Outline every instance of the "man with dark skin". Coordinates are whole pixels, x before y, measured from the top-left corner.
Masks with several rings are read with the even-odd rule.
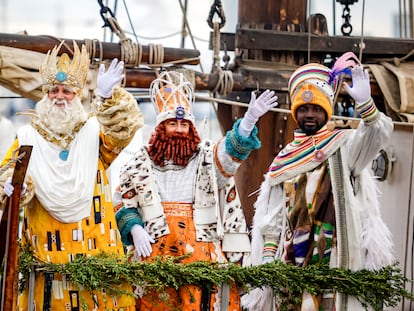
[[[296,116],[297,122],[300,128],[308,135],[313,135],[325,125],[327,121],[327,114],[323,108],[317,105],[311,104],[306,104],[299,107],[296,112]]]
[[[371,96],[369,74],[351,52],[338,59],[332,69],[317,63],[304,65],[293,73],[288,84],[291,103],[291,114],[299,128],[294,131],[294,138],[273,160],[262,184],[255,206],[252,235],[252,261],[255,266],[279,259],[285,263],[301,267],[326,263],[331,267],[355,270],[368,269],[375,270],[394,263],[393,245],[390,233],[380,215],[378,193],[372,178],[372,172],[367,169],[379,151],[389,141],[393,128],[391,119],[378,110]],[[352,86],[344,83],[343,87],[355,102],[355,109],[362,118],[357,129],[328,129],[327,124],[331,117],[334,100],[340,82],[339,77],[344,72],[352,77]],[[336,293],[313,295],[305,290],[300,301],[289,309],[296,311],[318,311],[335,310],[347,311],[366,310],[356,298]],[[242,305],[250,311],[264,311],[279,310],[280,302],[269,288],[256,288],[242,298]]]

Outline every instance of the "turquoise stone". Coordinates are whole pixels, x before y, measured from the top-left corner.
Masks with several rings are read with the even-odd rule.
[[[67,150],[62,150],[59,154],[59,158],[64,161],[66,161],[68,159],[69,151]]]
[[[56,73],[56,77],[57,81],[62,82],[66,81],[67,79],[67,74],[64,72],[62,71],[60,71]]]

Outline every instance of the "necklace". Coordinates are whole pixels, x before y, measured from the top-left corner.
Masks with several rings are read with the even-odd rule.
[[[321,150],[317,149],[315,142],[315,139],[312,135],[312,141],[315,152],[314,153],[314,159],[318,162],[323,162],[325,159],[325,154],[323,150]]]

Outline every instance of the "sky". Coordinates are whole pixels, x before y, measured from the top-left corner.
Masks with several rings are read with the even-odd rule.
[[[105,41],[111,41],[111,34],[108,28],[102,29],[103,21],[100,15],[100,6],[98,0],[73,0],[69,1],[43,0],[30,1],[26,0],[0,0],[1,7],[0,16],[0,32],[12,33],[25,31],[30,35],[49,35],[62,38],[81,39],[97,39]],[[137,0],[131,1],[123,0],[117,1],[102,1],[115,15],[120,26],[131,39],[136,42],[135,33],[140,43],[144,45],[151,43],[162,44],[166,47],[181,47],[182,12],[179,1],[167,0]],[[211,30],[206,21],[213,1],[199,0],[188,0],[188,19],[197,49],[204,52],[202,56],[204,65],[208,69],[209,64],[212,60],[212,55],[208,48],[209,34]],[[222,31],[234,32],[237,15],[237,0],[223,0],[223,6],[227,22]],[[193,49],[192,41],[187,36],[184,47]],[[119,40],[116,36],[112,37],[115,43]],[[118,7],[113,8],[116,2]]]
[[[385,37],[400,37],[398,26],[399,4],[404,2],[413,1],[411,0],[356,0],[357,2],[350,6],[351,23],[353,28],[351,35],[356,36],[360,36],[362,33],[364,36]],[[341,31],[340,29],[343,23],[342,17],[344,6],[340,5],[337,0],[310,0],[312,7],[312,11],[324,14],[328,18],[330,35],[334,35],[334,30],[336,30],[336,35],[341,35]],[[334,14],[336,18],[336,24],[334,29],[333,20]],[[335,14],[333,11],[333,3],[335,3]],[[404,6],[400,9],[404,12]],[[408,10],[408,4],[406,6]]]

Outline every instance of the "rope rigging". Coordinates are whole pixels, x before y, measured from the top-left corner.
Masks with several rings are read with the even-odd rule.
[[[220,42],[221,44],[220,35],[220,30],[225,24],[225,20],[224,11],[222,7],[221,0],[215,0],[211,7],[207,21],[208,25],[213,29],[213,65],[211,71],[213,73],[217,73],[219,77],[215,87],[213,89],[213,94],[218,93],[226,96],[232,91],[234,83],[232,71],[226,70],[230,59],[226,50],[223,59],[225,62],[225,70],[222,69],[220,65]],[[214,21],[215,14],[220,21]]]
[[[138,43],[133,43],[131,39],[127,37],[125,33],[120,26],[112,10],[103,4],[102,0],[97,0],[101,8],[100,10],[100,14],[104,22],[103,27],[109,27],[113,33],[115,33],[119,38],[121,46],[121,60],[125,63],[126,67],[129,66],[137,67],[141,64],[142,56],[142,46]],[[150,57],[149,64],[154,58]],[[163,53],[155,53],[157,55],[161,54]],[[152,56],[154,53],[150,53]],[[158,62],[159,58],[156,59]]]
[[[125,63],[125,68],[132,67],[139,67],[141,64],[143,53],[142,45],[138,41],[138,36],[135,31],[126,2],[123,0],[124,7],[127,13],[130,25],[132,29],[132,33],[135,38],[136,42],[134,42],[127,36],[125,31],[120,26],[112,10],[103,4],[102,0],[98,0],[100,7],[100,14],[104,22],[103,28],[104,27],[110,28],[111,32],[118,36],[121,47],[121,55],[120,59]],[[148,43],[148,60],[146,66],[152,68],[157,76],[160,70],[166,70],[167,65],[168,66],[183,64],[199,59],[199,57],[182,59],[166,62],[165,61],[165,51],[162,44],[158,44]],[[181,0],[179,0],[180,5],[183,12],[184,20],[184,25],[191,38],[195,50],[197,48],[193,37],[191,31]],[[202,71],[203,71],[202,65],[199,63]]]
[[[178,0],[180,7],[182,11],[184,23],[184,27],[190,36],[190,38],[192,42],[193,48],[196,49],[196,46],[189,23],[187,18],[186,7],[184,7],[181,1],[182,0]],[[204,71],[201,62],[200,63],[200,68],[203,73]]]
[[[224,46],[223,67],[220,66],[220,30],[225,24],[225,17],[223,7],[220,0],[215,0],[211,7],[207,21],[208,25],[213,28],[213,63],[211,73],[216,74],[217,79],[212,89],[213,94],[227,95],[233,90],[234,82],[233,73],[228,69],[230,60],[226,46]],[[138,40],[138,36],[133,28],[131,20],[128,12],[128,17],[132,28],[132,32],[137,42],[133,42],[126,34],[119,24],[112,10],[108,7],[104,5],[103,0],[98,0],[100,7],[100,15],[104,22],[103,27],[109,28],[112,32],[118,36],[121,47],[121,55],[120,59],[125,63],[125,68],[132,67],[137,67],[141,65],[142,57],[142,47]],[[181,60],[164,63],[164,47],[160,44],[148,44],[148,62],[146,65],[154,70],[158,76],[159,70],[166,70],[166,65],[177,65],[186,61]],[[196,50],[196,46],[186,14],[188,8],[183,4],[182,0],[178,0],[183,16],[182,34],[188,34],[191,38],[193,46]],[[92,41],[88,42],[89,50],[92,55],[96,56],[96,50],[95,46],[98,42]],[[128,10],[125,0],[123,0],[125,9]],[[199,63],[202,72],[204,72],[201,62]]]

